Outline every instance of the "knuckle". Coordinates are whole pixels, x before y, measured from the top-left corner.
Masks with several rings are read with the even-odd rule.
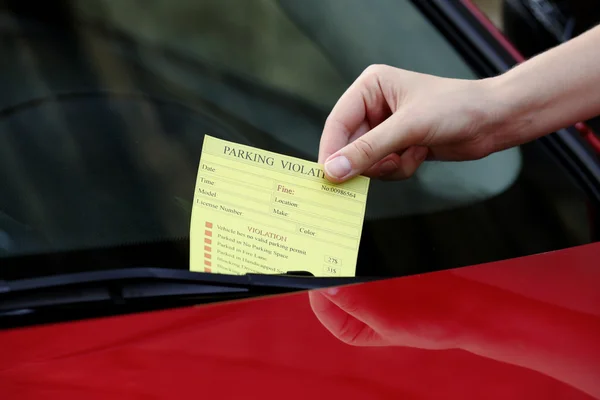
[[[330,131],[331,132],[340,132],[344,135],[348,135],[350,134],[349,130],[345,124],[341,122],[337,116],[331,114],[325,119],[324,129],[324,133],[322,139],[331,135]]]
[[[370,77],[379,76],[385,72],[389,67],[387,65],[381,64],[371,64],[363,71],[362,76],[366,77]]]
[[[339,327],[337,332],[337,337],[343,342],[350,345],[354,345],[356,338],[361,334],[362,327],[357,326],[355,319],[349,315],[346,315],[342,323]]]
[[[401,173],[400,173],[398,178],[401,180],[407,179],[413,176],[417,170],[418,169],[418,165],[412,164],[408,165],[401,169]]]
[[[420,129],[423,133],[420,136],[420,142],[425,146],[431,146],[435,144],[435,139],[437,135],[438,137],[438,131],[439,131],[438,127],[434,124],[434,125]],[[415,130],[418,131],[420,130]]]
[[[388,178],[388,180],[404,180],[408,179],[413,176],[417,169],[417,166],[412,165],[408,165],[404,162],[401,162],[397,170],[393,175]]]
[[[371,160],[375,155],[375,149],[372,144],[365,140],[361,137],[351,143],[352,146],[362,159]]]
[[[475,159],[479,159],[484,158],[492,154],[494,151],[495,146],[493,140],[490,140],[491,138],[480,135],[476,135],[464,146],[470,154],[470,158]]]

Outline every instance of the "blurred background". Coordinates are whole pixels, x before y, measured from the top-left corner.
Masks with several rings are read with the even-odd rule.
[[[405,0],[85,0],[0,0],[0,189],[0,255],[41,254],[162,242],[182,244],[165,264],[185,268],[188,261],[187,244],[191,205],[204,134],[316,161],[324,119],[342,93],[369,64],[382,63],[418,72],[463,79],[477,79],[480,73],[420,9],[421,3]],[[510,258],[586,243],[594,238],[588,197],[537,142],[464,163],[432,162],[422,166],[413,179],[395,183],[373,180],[370,189],[358,273],[386,276],[440,269]],[[508,34],[519,50],[528,57],[569,38],[591,24],[599,0],[546,1],[542,0],[476,0],[477,6]],[[125,255],[124,265],[150,265],[158,260],[145,258],[145,252]],[[115,260],[107,256],[103,265],[115,265]],[[102,264],[101,257],[90,261]]]
[[[502,28],[502,0],[475,0],[474,2],[486,15],[497,27]]]

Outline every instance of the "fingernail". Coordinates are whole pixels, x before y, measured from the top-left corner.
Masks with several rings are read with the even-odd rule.
[[[326,289],[327,294],[332,295],[336,295],[338,293],[339,289],[340,288],[334,287],[332,288]]]
[[[389,160],[385,162],[380,166],[380,176],[382,176],[387,175],[393,172],[397,169],[397,166],[395,162],[391,160]]]
[[[346,157],[342,156],[338,156],[325,163],[324,167],[327,174],[332,177],[339,178],[343,178],[351,172],[351,165],[349,161]]]
[[[426,158],[429,151],[427,147],[417,147],[415,150],[414,156],[417,162],[418,161],[422,161]]]

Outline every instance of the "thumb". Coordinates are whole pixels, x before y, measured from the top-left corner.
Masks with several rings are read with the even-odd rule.
[[[327,158],[324,164],[324,168],[327,179],[333,182],[339,183],[361,174],[390,154],[399,151],[416,144],[414,138],[410,138],[406,130],[398,128],[399,115],[395,114],[374,128],[358,138]]]

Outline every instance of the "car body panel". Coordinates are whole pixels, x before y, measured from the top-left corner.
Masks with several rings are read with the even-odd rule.
[[[470,267],[316,291],[170,310],[1,331],[2,355],[0,362],[0,385],[5,399],[46,398],[183,398],[211,396],[222,398],[329,398],[353,399],[442,398],[507,398],[586,399],[600,396],[600,303],[598,258],[600,247],[598,243],[542,254]]]
[[[52,398],[72,399],[193,398],[208,396],[220,398],[266,398],[417,399],[510,398],[579,399],[600,398],[600,323],[599,264],[600,244],[592,244],[549,253],[464,268],[362,284],[326,291],[317,291],[161,311],[0,331],[0,392],[5,399]],[[438,1],[446,7],[456,7],[457,3]],[[507,57],[521,60],[509,49]],[[507,47],[496,31],[495,40]],[[161,258],[173,263],[163,250]],[[487,41],[478,40],[479,44],[489,47]]]

